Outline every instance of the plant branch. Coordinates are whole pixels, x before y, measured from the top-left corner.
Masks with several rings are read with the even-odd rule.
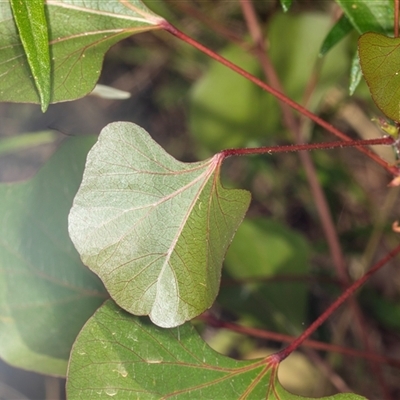
[[[210,326],[217,328],[226,329],[245,335],[274,341],[281,343],[291,343],[296,338],[289,335],[267,331],[255,328],[242,326],[238,324],[217,319],[216,317],[209,312],[201,314],[198,318],[206,323]],[[300,346],[303,346],[318,350],[341,354],[352,357],[370,360],[377,363],[386,364],[398,369],[400,369],[400,360],[390,358],[371,352],[361,351],[346,347],[331,344],[309,339],[305,339]]]
[[[296,339],[288,346],[280,352],[276,353],[276,357],[281,361],[287,357],[295,350],[319,327],[348,299],[376,272],[397,255],[400,253],[400,244],[396,248],[389,253],[369,270],[365,275],[356,281],[343,292],[335,302],[331,304],[320,317],[316,320]]]
[[[356,140],[351,142],[337,141],[317,143],[296,144],[290,145],[271,146],[250,148],[227,149],[220,152],[224,158],[232,156],[252,155],[259,154],[266,154],[294,152],[339,148],[360,146],[379,145],[392,145],[395,140],[391,137],[382,137],[384,138],[361,140]]]
[[[394,3],[394,36],[396,39],[399,35],[399,10],[400,0],[395,0]]]
[[[300,159],[305,170],[310,187],[316,206],[324,233],[327,240],[331,256],[339,277],[345,285],[349,281],[344,258],[336,232],[333,220],[323,191],[317,177],[317,173],[309,153],[299,153]],[[264,72],[272,87],[283,93],[283,89],[276,72],[269,58],[265,47],[265,43],[252,2],[250,1],[241,0],[242,9],[254,41],[257,47],[257,55],[264,70]],[[284,102],[280,102],[284,123],[294,136],[298,144],[302,141],[301,124],[296,119],[290,108]],[[311,81],[315,81],[315,76],[313,76]]]
[[[270,93],[280,100],[310,119],[325,129],[344,141],[352,142],[352,139],[330,124],[278,91],[230,61],[199,43],[176,28],[166,21],[164,19],[159,26],[171,34],[196,48],[200,51],[234,71],[252,82],[264,90]],[[355,147],[368,156],[394,176],[398,176],[399,172],[397,168],[390,165],[370,150],[362,147]]]

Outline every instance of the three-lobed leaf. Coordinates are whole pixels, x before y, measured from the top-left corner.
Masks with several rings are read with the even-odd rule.
[[[111,301],[107,301],[84,326],[73,347],[70,360],[67,381],[67,395],[70,400],[81,399],[99,399],[112,397],[116,399],[136,398],[145,399],[235,399],[306,400],[306,398],[289,393],[282,387],[277,378],[277,363],[273,359],[238,361],[219,354],[210,348],[202,339],[190,323],[171,329],[162,329],[152,324],[146,319],[133,316],[122,310]],[[352,394],[340,394],[323,398],[326,400],[360,400],[365,398]]]
[[[400,70],[399,66],[400,62],[400,38],[392,38],[376,33],[369,32],[363,35],[359,39],[359,55],[362,71],[365,79],[368,85],[373,99],[376,104],[384,114],[396,122],[400,122]]]
[[[222,155],[218,154],[209,160],[195,163],[181,163],[163,150],[142,128],[130,123],[119,122],[108,125],[100,134],[98,142],[89,153],[81,186],[75,198],[69,220],[70,235],[84,263],[101,278],[111,296],[122,308],[136,315],[148,315],[155,324],[165,327],[173,327],[193,318],[211,306],[218,292],[223,258],[236,230],[243,218],[250,202],[250,194],[243,190],[227,190],[222,187],[219,180],[219,172]]]
[[[85,322],[108,296],[98,278],[83,265],[68,235],[67,218],[72,201],[81,180],[86,154],[94,141],[94,137],[70,138],[33,179],[22,183],[0,184],[0,357],[12,365],[42,373],[54,375],[65,375],[70,351],[77,334]]]
[[[45,9],[49,31],[51,66],[51,84],[50,102],[57,102],[76,99],[89,93],[94,87],[100,75],[102,61],[105,53],[113,44],[133,34],[159,28],[163,19],[152,12],[139,0],[123,0],[113,1],[91,0],[46,0]],[[20,36],[13,20],[9,1],[1,1],[0,8],[0,73],[2,78],[0,88],[0,101],[25,102],[40,103],[40,99],[25,55]],[[41,55],[31,50],[29,54],[35,54],[39,63]]]

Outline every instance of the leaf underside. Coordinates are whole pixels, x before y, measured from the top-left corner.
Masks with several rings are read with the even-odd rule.
[[[211,306],[218,292],[223,258],[236,230],[243,218],[250,202],[250,195],[247,191],[223,189],[219,181],[220,153],[205,162],[185,163],[177,161],[154,142],[146,131],[134,124],[120,122],[108,125],[101,133],[98,142],[89,153],[82,184],[75,198],[69,220],[70,235],[84,263],[101,278],[111,296],[122,308],[136,315],[149,315],[155,324],[165,327],[173,327],[193,318]]]
[[[164,20],[151,12],[140,0],[123,0],[113,1],[91,0],[47,0],[44,5],[49,27],[50,53],[52,74],[50,103],[77,99],[86,95],[93,89],[99,77],[104,54],[115,43],[133,34],[160,28],[159,24]],[[0,88],[0,101],[40,103],[40,99],[31,73],[17,29],[13,21],[9,1],[0,1],[0,56],[3,61],[0,65],[0,74],[2,78]]]

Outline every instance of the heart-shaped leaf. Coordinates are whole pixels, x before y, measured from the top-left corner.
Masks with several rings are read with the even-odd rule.
[[[139,0],[104,1],[100,0],[47,0],[44,5],[49,27],[50,50],[52,75],[50,102],[56,102],[70,100],[85,96],[93,89],[100,74],[102,61],[105,53],[113,44],[133,34],[149,30],[160,28],[159,24],[164,20],[152,12]],[[9,1],[0,1],[0,8],[0,71],[1,80],[0,89],[0,101],[24,102],[41,103],[12,15]]]
[[[150,324],[148,320],[127,314],[111,301],[107,301],[86,324],[75,342],[70,359],[67,382],[67,394],[69,400],[82,399],[100,399],[112,397],[116,399],[138,398],[143,399],[227,399],[307,400],[305,398],[289,393],[282,387],[277,378],[277,362],[272,358],[261,360],[238,361],[219,354],[213,350],[204,342],[190,323],[174,329],[162,329]],[[340,394],[323,398],[326,400],[361,400],[366,398],[353,394]]]
[[[67,216],[82,176],[86,154],[94,141],[94,137],[70,138],[32,180],[22,183],[0,184],[0,356],[9,363],[22,368],[53,375],[65,375],[67,362],[72,344],[82,326],[104,300],[108,297],[100,280],[83,265],[68,235]]]
[[[222,262],[229,244],[249,205],[250,194],[242,190],[227,190],[222,187],[219,180],[219,170],[223,155],[219,154],[208,160],[196,163],[184,163],[177,161],[152,140],[148,133],[135,124],[119,122],[108,125],[101,133],[98,142],[89,153],[82,184],[76,196],[70,215],[70,235],[84,263],[100,276],[111,296],[121,307],[136,315],[148,315],[158,326],[173,327],[193,318],[211,306],[218,292]]]
[[[362,71],[365,79],[368,85],[373,99],[376,104],[384,114],[393,120],[399,122],[400,120],[400,54],[400,38],[392,38],[376,33],[366,33],[359,38],[359,55]]]

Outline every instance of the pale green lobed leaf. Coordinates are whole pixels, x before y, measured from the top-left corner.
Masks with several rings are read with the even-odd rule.
[[[130,123],[119,122],[108,125],[100,134],[98,142],[89,153],[82,184],[75,198],[69,220],[70,235],[84,263],[101,278],[110,294],[119,306],[136,315],[149,315],[153,322],[162,327],[174,327],[197,316],[211,306],[218,292],[223,258],[237,228],[242,220],[250,202],[250,195],[247,191],[223,189],[219,181],[219,172],[222,154],[202,162],[182,164],[164,151],[142,128]]]

